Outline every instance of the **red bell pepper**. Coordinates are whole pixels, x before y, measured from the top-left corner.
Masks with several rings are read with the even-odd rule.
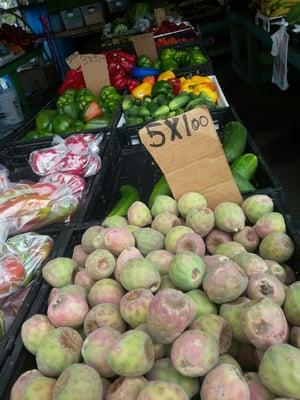
[[[177,78],[172,78],[167,81],[171,84],[173,92],[173,93],[175,96],[179,94],[181,86],[181,83],[179,79]]]
[[[136,87],[141,84],[140,83],[140,82],[134,79],[129,79],[127,83],[127,88],[130,92],[131,93],[135,87]]]
[[[76,89],[78,90],[86,87],[82,71],[80,70],[68,70],[66,76],[65,80],[59,89],[58,92],[60,94],[64,93],[67,89]]]

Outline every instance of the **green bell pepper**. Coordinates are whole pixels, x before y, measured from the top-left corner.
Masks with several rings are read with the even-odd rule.
[[[200,48],[196,47],[194,47],[191,52],[190,55],[191,65],[200,65],[205,63],[208,61],[204,54],[202,52]]]
[[[80,111],[84,111],[87,105],[92,102],[92,101],[97,100],[95,95],[88,89],[80,89],[77,93],[76,99],[75,103],[76,101],[77,106]]]
[[[122,109],[124,112],[129,110],[135,103],[135,98],[134,100],[133,96],[129,95],[125,95],[123,98],[122,103]]]
[[[38,131],[30,131],[26,133],[26,134],[22,140],[25,141],[40,139],[45,137],[53,135],[50,133],[46,133],[44,132],[42,133]]]
[[[111,121],[112,115],[108,113],[104,113],[100,118],[96,118],[84,124],[84,130],[92,130],[101,129],[107,127]]]
[[[175,60],[170,59],[168,60],[163,60],[161,63],[161,70],[164,71],[175,70],[179,68],[179,63]]]
[[[172,92],[172,87],[170,83],[166,81],[159,81],[153,86],[152,91],[152,98],[156,97],[161,94],[167,94]]]
[[[78,118],[78,111],[77,106],[73,103],[68,103],[63,105],[59,107],[58,108],[58,113],[62,115],[63,114],[67,115],[73,119],[73,120],[77,120]]]
[[[101,100],[105,101],[112,96],[119,93],[117,91],[114,86],[108,85],[107,85],[103,87],[102,88],[100,91],[99,96]]]
[[[52,130],[52,121],[56,114],[56,111],[54,110],[43,110],[37,115],[36,120],[36,125],[37,131],[44,132],[51,132]]]
[[[57,101],[57,107],[59,108],[66,104],[70,104],[75,102],[75,99],[77,92],[75,89],[68,89],[60,96],[59,97]]]
[[[69,115],[61,114],[63,115],[59,115],[55,116],[52,122],[52,128],[54,133],[56,134],[60,134],[68,132],[71,128],[73,123],[74,123],[73,119],[68,116]]]
[[[161,70],[161,63],[159,59],[158,58],[155,62],[154,60],[153,67],[155,69]]]
[[[180,67],[189,67],[191,64],[191,52],[187,50],[183,50],[182,53],[179,63]]]
[[[152,67],[152,62],[150,58],[148,56],[144,55],[140,55],[137,59],[136,65],[139,67],[150,68]]]
[[[166,48],[159,54],[159,58],[158,59],[160,60],[161,68],[160,69],[164,71],[178,69],[179,65],[179,63],[176,58],[177,57],[178,57],[177,53],[179,52],[174,49],[170,48]]]

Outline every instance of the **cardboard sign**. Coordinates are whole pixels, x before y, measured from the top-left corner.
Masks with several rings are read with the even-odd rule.
[[[137,56],[143,55],[147,55],[152,61],[156,61],[158,56],[157,51],[154,40],[153,33],[151,32],[139,35],[133,36],[131,37],[131,41],[133,42]]]
[[[232,201],[240,204],[243,200],[239,191],[234,181],[220,141],[209,112],[206,108],[197,108],[179,116],[150,123],[139,131],[140,139],[161,169],[168,182],[174,197],[177,201],[184,194],[191,191],[199,192],[206,197],[209,207],[213,209],[221,202]]]
[[[157,26],[159,26],[163,23],[162,22],[166,20],[166,13],[164,8],[156,8],[155,10],[154,8],[155,17],[157,22]]]
[[[105,55],[99,54],[88,54],[80,56],[80,63],[86,85],[87,88],[91,90],[94,94],[98,94],[101,88],[106,85],[110,85],[109,73],[106,59]]]
[[[80,66],[80,55],[78,51],[76,51],[66,58],[66,62],[70,68],[70,69],[77,70]]]

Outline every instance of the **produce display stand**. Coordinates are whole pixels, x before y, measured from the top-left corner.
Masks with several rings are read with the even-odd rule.
[[[27,100],[17,69],[27,63],[31,60],[36,57],[42,57],[43,53],[43,46],[37,46],[37,47],[27,52],[19,58],[12,61],[0,68],[0,77],[7,75],[11,78],[12,82],[19,97],[22,108],[25,114],[30,114],[30,107]]]
[[[263,81],[270,81],[271,73],[270,71],[263,71],[260,62],[260,55],[261,47],[264,46],[271,50],[272,44],[271,34],[255,24],[249,17],[236,13],[229,13],[228,20],[230,24],[230,29],[232,53],[232,67],[237,74],[247,83],[253,85],[258,85]],[[289,45],[288,56],[288,63],[295,67],[296,69],[300,69],[300,50]],[[244,36],[242,32],[246,33],[246,57],[241,55],[242,41]]]

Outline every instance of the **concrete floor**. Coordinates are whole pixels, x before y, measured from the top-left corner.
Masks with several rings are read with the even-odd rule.
[[[290,86],[287,91],[282,91],[271,83],[264,83],[260,89],[254,89],[245,84],[232,70],[229,56],[221,56],[213,58],[213,67],[224,92],[230,104],[234,107],[250,133],[255,140],[272,169],[276,177],[281,181],[285,195],[284,206],[300,224],[300,186],[299,182],[300,172],[300,129],[299,72],[290,68],[288,78]]]

